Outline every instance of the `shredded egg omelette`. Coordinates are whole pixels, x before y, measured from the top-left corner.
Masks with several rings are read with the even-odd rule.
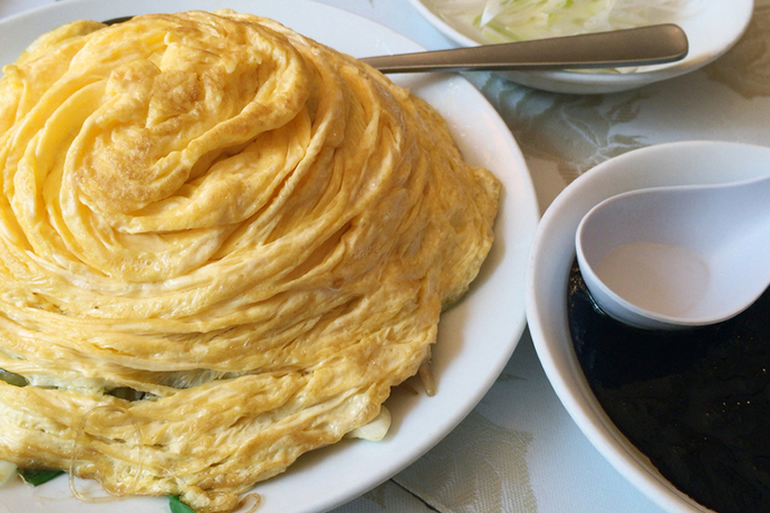
[[[489,171],[466,164],[440,116],[428,105],[366,65],[300,35],[271,20],[229,11],[147,15],[111,26],[89,21],[72,22],[41,36],[13,63],[4,67],[0,91],[0,459],[24,468],[63,469],[75,476],[97,480],[109,494],[175,494],[200,513],[232,511],[253,484],[284,471],[302,453],[335,442],[375,420],[392,388],[416,373],[429,358],[441,311],[467,291],[490,247],[501,184]]]

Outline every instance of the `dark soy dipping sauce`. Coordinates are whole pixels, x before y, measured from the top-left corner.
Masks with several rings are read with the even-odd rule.
[[[676,332],[641,330],[624,325],[608,317],[594,304],[575,263],[570,273],[568,293],[568,318],[573,343],[579,362],[598,401],[617,427],[658,469],[663,476],[697,502],[720,513],[770,513],[770,340],[770,289],[749,309],[737,317],[718,325]]]

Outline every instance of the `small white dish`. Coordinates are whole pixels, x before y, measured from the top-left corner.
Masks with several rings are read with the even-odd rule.
[[[685,59],[673,63],[640,67],[633,71],[619,73],[603,72],[561,71],[504,72],[500,74],[513,82],[537,89],[560,93],[583,94],[599,94],[617,92],[633,89],[688,73],[700,68],[713,61],[729,50],[742,36],[751,20],[754,4],[754,0],[686,0],[686,15],[680,19],[664,20],[676,23],[684,29],[689,41],[689,53]],[[443,0],[409,0],[416,10],[439,31],[459,46],[476,46],[484,43],[460,27],[441,17],[435,6]]]
[[[438,392],[431,397],[394,391],[387,403],[394,421],[391,430],[381,442],[350,440],[304,455],[283,474],[258,484],[255,490],[264,497],[258,513],[307,513],[325,511],[350,500],[385,481],[433,447],[457,425],[484,396],[510,358],[525,328],[525,276],[528,252],[539,217],[536,196],[526,163],[511,133],[496,111],[471,84],[457,74],[417,74],[393,79],[428,101],[443,115],[466,158],[476,165],[488,167],[505,185],[501,208],[495,226],[495,243],[478,279],[466,297],[442,315],[432,363]],[[225,7],[269,17],[323,43],[358,57],[422,50],[420,46],[401,35],[370,20],[330,6],[306,0],[228,0]],[[174,12],[194,9],[215,10],[225,6],[220,0],[134,0],[126,3],[97,0],[68,0],[0,21],[0,66],[13,61],[36,36],[65,22],[83,18],[100,20],[153,12]],[[0,489],[0,513],[93,513],[168,512],[166,498],[130,497],[106,504],[79,502],[70,492],[66,478],[60,478],[33,490],[19,482]]]
[[[575,258],[575,234],[581,219],[593,206],[610,197],[628,191],[649,187],[676,185],[713,184],[770,176],[770,148],[736,143],[696,141],[658,145],[632,151],[604,162],[576,179],[555,199],[543,216],[533,244],[527,278],[527,315],[532,339],[546,375],[567,411],[592,444],[626,479],[666,511],[680,513],[703,513],[709,511],[678,490],[653,467],[648,458],[638,451],[617,428],[603,410],[591,389],[577,359],[568,325],[567,300],[568,275]]]

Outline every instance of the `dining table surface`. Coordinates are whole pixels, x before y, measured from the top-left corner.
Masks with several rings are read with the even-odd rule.
[[[413,513],[509,512],[514,513],[663,513],[662,509],[630,484],[597,451],[568,415],[544,373],[529,333],[525,330],[510,360],[490,390],[470,414],[436,446],[391,479],[336,509],[332,513],[398,512]],[[756,0],[751,25],[736,46],[714,62],[687,75],[621,93],[580,95],[544,92],[517,85],[490,71],[467,74],[466,78],[479,89],[504,120],[522,150],[534,184],[541,213],[570,182],[599,163],[630,150],[661,143],[688,140],[718,140],[770,145],[770,0]],[[366,17],[389,27],[429,49],[451,48],[454,44],[426,21],[407,0],[316,0]],[[56,0],[0,0],[0,18],[50,4]]]

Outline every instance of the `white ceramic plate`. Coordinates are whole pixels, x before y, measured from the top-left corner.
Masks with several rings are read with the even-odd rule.
[[[447,119],[467,159],[492,170],[504,182],[505,192],[501,213],[496,224],[496,243],[476,283],[467,297],[442,317],[438,343],[434,350],[434,369],[438,388],[435,397],[415,396],[396,390],[387,404],[393,413],[393,429],[383,442],[349,441],[304,456],[284,474],[258,485],[257,490],[265,500],[258,513],[323,511],[350,500],[394,475],[432,447],[462,420],[485,394],[509,359],[524,329],[524,281],[528,251],[539,216],[535,194],[522,154],[503,121],[481,95],[465,80],[455,75],[426,75],[395,78],[434,105]],[[304,0],[169,0],[162,2],[162,11],[169,12],[197,9],[210,10],[227,7],[271,17],[304,34],[343,51],[359,56],[420,50],[416,44],[386,28],[365,19],[331,7]],[[35,36],[65,21],[81,18],[103,20],[120,16],[158,11],[158,0],[136,0],[118,3],[99,0],[72,0],[0,21],[0,64],[12,61]],[[0,513],[97,513],[169,512],[165,498],[132,498],[106,504],[84,504],[71,497],[65,478],[60,478],[34,490],[20,483],[0,489]]]
[[[620,432],[603,411],[588,385],[574,351],[567,320],[567,285],[570,269],[575,257],[575,235],[579,222],[588,210],[600,201],[622,192],[648,187],[672,185],[719,183],[770,175],[770,148],[734,143],[697,141],[659,145],[632,151],[602,163],[572,182],[553,202],[543,216],[536,235],[527,276],[527,315],[533,342],[548,378],[560,399],[579,427],[604,457],[635,486],[667,511],[681,513],[700,513],[708,511],[677,490],[659,474],[646,457],[637,451]]]
[[[641,67],[633,72],[615,73],[557,71],[503,72],[504,76],[514,82],[538,89],[563,93],[588,94],[617,92],[635,88],[691,72],[711,62],[729,50],[740,38],[747,27],[753,12],[753,0],[686,0],[687,17],[676,21],[686,33],[689,41],[689,50],[687,58],[674,63]],[[475,46],[483,43],[457,24],[452,24],[440,16],[435,6],[446,0],[410,0],[411,4],[434,26],[446,36],[460,46]]]

